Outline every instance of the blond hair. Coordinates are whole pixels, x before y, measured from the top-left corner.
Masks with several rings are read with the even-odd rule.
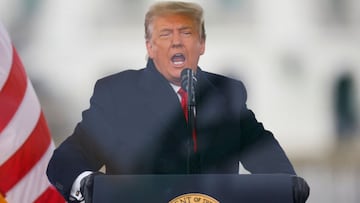
[[[195,3],[175,1],[166,1],[162,2],[158,2],[152,5],[149,9],[145,16],[145,39],[148,40],[151,38],[152,30],[152,25],[153,21],[156,17],[176,14],[177,15],[183,15],[189,17],[198,25],[198,29],[200,36],[201,39],[205,40],[206,37],[205,30],[203,14],[203,10],[201,6]]]

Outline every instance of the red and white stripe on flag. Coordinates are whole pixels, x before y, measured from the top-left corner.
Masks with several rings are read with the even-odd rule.
[[[3,196],[8,203],[24,203],[28,202],[43,203],[64,203],[65,201],[61,196],[49,182],[46,176],[46,170],[48,162],[52,154],[54,147],[47,124],[42,111],[36,94],[28,77],[27,76],[21,61],[16,51],[4,26],[0,22],[0,197]]]

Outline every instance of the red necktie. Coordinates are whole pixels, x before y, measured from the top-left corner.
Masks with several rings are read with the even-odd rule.
[[[178,91],[178,93],[181,97],[181,106],[185,116],[187,123],[188,121],[188,114],[187,105],[188,95],[186,91],[182,88],[181,87]],[[192,137],[194,145],[194,152],[198,151],[197,150],[197,141],[195,128],[194,130],[193,128]]]
[[[181,97],[181,106],[185,116],[186,120],[187,121],[188,121],[188,117],[187,106],[188,95],[186,91],[184,89],[180,88],[178,91],[178,93]]]

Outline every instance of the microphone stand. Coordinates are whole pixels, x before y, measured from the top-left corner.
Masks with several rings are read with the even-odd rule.
[[[197,81],[192,70],[190,69],[184,69],[182,73],[182,78],[183,80],[182,85],[187,92],[188,95],[187,100],[187,107],[188,123],[188,127],[190,134],[190,136],[188,140],[188,155],[187,172],[191,174],[192,173],[198,173],[200,172],[199,165],[199,161],[196,143],[195,144],[196,140],[193,137],[196,132],[196,124],[195,120],[196,114],[196,110],[195,89]],[[190,144],[193,143],[192,145]]]
[[[196,108],[195,91],[196,79],[192,75],[191,78],[189,81],[188,102],[187,100],[188,108],[187,106],[188,114],[188,126],[191,133],[191,138],[193,139],[193,133],[196,133],[196,123],[195,125]],[[195,148],[195,140],[193,140],[193,147],[195,153],[196,153]]]
[[[198,156],[199,156],[198,152],[194,150],[197,148],[197,146],[195,144],[196,140],[194,140],[193,135],[194,137],[193,133],[196,133],[195,115],[196,110],[196,106],[194,105],[188,105],[188,128],[190,132],[190,136],[188,140],[188,159],[189,157],[188,164],[188,173],[191,174],[198,173],[200,172],[199,165],[199,160]],[[192,145],[190,144],[193,143]]]

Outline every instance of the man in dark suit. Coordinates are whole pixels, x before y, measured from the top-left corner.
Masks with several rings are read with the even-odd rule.
[[[90,108],[83,112],[82,118],[71,135],[56,149],[49,164],[47,172],[50,182],[68,199],[75,202],[82,199],[83,195],[80,191],[80,182],[104,166],[106,167],[106,174],[177,174],[200,173],[239,173],[239,160],[245,168],[252,173],[280,173],[295,174],[293,167],[271,132],[264,129],[262,124],[257,121],[253,113],[246,106],[246,91],[242,82],[202,70],[197,66],[199,58],[205,51],[205,33],[202,9],[198,4],[178,2],[161,2],[153,5],[146,15],[145,24],[146,46],[149,58],[145,69],[129,70],[106,77],[96,82]],[[181,99],[178,91],[181,85],[180,74],[186,67],[194,71],[197,80],[196,91],[196,111],[194,115],[196,123],[195,133],[188,127],[188,123],[180,104]]]

